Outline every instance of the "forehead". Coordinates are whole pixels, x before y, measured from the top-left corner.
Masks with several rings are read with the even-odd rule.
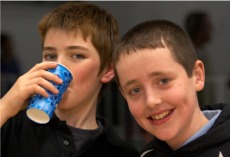
[[[172,73],[175,72],[175,73],[180,71],[178,70],[182,70],[184,71],[182,66],[173,58],[171,53],[169,49],[167,48],[160,48],[156,49],[146,49],[138,50],[135,52],[131,52],[128,54],[122,54],[116,65],[116,69],[118,77],[120,82],[126,80],[130,79],[131,80],[140,77],[148,76],[154,73],[156,74],[160,74],[168,72]]]
[[[58,50],[69,49],[75,47],[75,48],[80,47],[84,48],[86,50],[91,53],[98,53],[92,42],[90,37],[87,37],[85,40],[84,38],[81,32],[82,31],[75,32],[77,31],[66,31],[61,29],[53,28],[55,29],[50,29],[47,33],[44,40],[43,47],[44,48],[50,48]]]
[[[92,43],[91,38],[90,36],[86,37],[84,36],[80,30],[69,30],[69,31],[61,29],[62,28],[51,28],[53,29],[49,29],[46,34],[44,39],[44,43],[51,43],[56,41],[60,41],[59,40],[63,42],[70,43],[76,43],[81,41],[82,42]]]
[[[53,34],[57,33],[68,36],[73,37],[81,37],[85,40],[91,39],[91,36],[90,35],[86,35],[81,29],[74,29],[68,30],[60,28],[52,27],[54,28],[51,28],[46,32],[45,37],[46,39],[47,35],[48,35],[52,33]]]
[[[159,63],[164,64],[164,63],[166,64],[168,63],[163,61],[168,60],[169,60],[172,62],[176,62],[176,61],[173,56],[173,55],[170,50],[171,49],[165,48],[155,48],[157,49],[150,48],[147,48],[143,49],[139,49],[127,52],[125,52],[121,53],[119,59],[118,58],[117,64],[119,64],[123,63],[127,65],[130,64],[134,66],[136,65],[134,64],[138,62],[137,61],[143,61],[142,63],[143,65],[148,64],[150,62],[156,65]],[[138,63],[141,64],[140,62]]]

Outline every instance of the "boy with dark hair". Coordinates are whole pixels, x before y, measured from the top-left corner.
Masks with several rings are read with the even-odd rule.
[[[115,68],[116,76],[121,91],[128,103],[129,108],[132,114],[141,127],[156,137],[143,149],[141,157],[206,157],[228,157],[230,153],[230,134],[228,133],[230,129],[230,105],[220,104],[209,106],[205,106],[201,111],[197,97],[197,92],[204,88],[205,76],[205,70],[202,61],[198,60],[193,46],[189,37],[181,27],[169,21],[163,20],[153,20],[141,23],[135,26],[126,33],[119,43],[115,52],[113,60]]]

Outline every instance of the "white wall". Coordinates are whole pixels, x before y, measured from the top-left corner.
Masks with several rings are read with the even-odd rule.
[[[103,2],[95,1],[92,2],[108,9],[115,15],[120,25],[121,34],[123,34],[131,27],[139,22],[149,19],[164,18],[175,22],[183,26],[184,18],[187,13],[192,10],[202,9],[208,12],[214,24],[215,31],[212,43],[210,43],[208,48],[211,53],[210,54],[211,60],[213,65],[212,69],[214,74],[211,78],[211,82],[216,86],[216,94],[217,96],[216,101],[230,102],[229,95],[230,97],[230,90],[225,86],[227,78],[230,72],[230,62],[229,64],[230,55],[230,2],[226,1],[221,2],[207,1],[200,2],[196,1],[184,2],[180,1],[176,2],[171,1],[165,2],[150,1],[140,2],[136,1],[134,2],[130,1],[122,2],[123,1]],[[1,2],[1,29],[10,33],[14,40],[16,48],[16,54],[22,64],[23,72],[25,72],[35,64],[41,61],[41,56],[40,39],[37,30],[37,25],[42,16],[59,3],[62,2]]]

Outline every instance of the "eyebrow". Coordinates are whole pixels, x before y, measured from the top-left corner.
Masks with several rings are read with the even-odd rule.
[[[125,83],[125,84],[121,86],[123,88],[128,87],[128,86],[136,83],[137,82],[139,81],[135,80],[129,80],[129,81]]]
[[[90,51],[88,49],[82,46],[78,46],[74,45],[73,46],[69,46],[65,49],[70,50],[81,50]],[[56,50],[56,48],[51,46],[45,46],[44,48],[43,46],[43,51],[52,51]]]
[[[157,72],[153,72],[148,75],[148,77],[152,77],[161,76],[165,75],[165,73],[171,73],[166,71],[165,72],[155,71]],[[127,81],[124,85],[121,86],[124,88],[130,85],[134,84],[138,82],[138,80],[134,79],[132,80]]]
[[[165,71],[161,72],[163,71],[155,71],[157,72],[153,72],[148,75],[149,77],[158,76],[165,75],[165,74],[170,72]]]

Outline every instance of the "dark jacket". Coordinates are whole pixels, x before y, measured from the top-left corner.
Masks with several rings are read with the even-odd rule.
[[[219,116],[212,127],[209,129],[207,133],[175,151],[174,151],[164,142],[157,139],[155,139],[148,144],[141,153],[143,155],[140,157],[230,157],[230,105],[220,104],[216,104],[218,105],[206,106],[201,109],[204,110],[214,110],[218,109],[222,110],[221,114]]]
[[[8,120],[5,124],[1,129],[1,153],[2,157],[93,157],[97,156],[104,157],[135,157],[140,156],[135,148],[124,141],[117,136],[112,128],[104,120],[100,120],[104,128],[103,132],[92,142],[84,147],[77,153],[72,134],[64,121],[60,121],[55,115],[48,124],[37,124],[28,119],[24,110],[14,117]]]

